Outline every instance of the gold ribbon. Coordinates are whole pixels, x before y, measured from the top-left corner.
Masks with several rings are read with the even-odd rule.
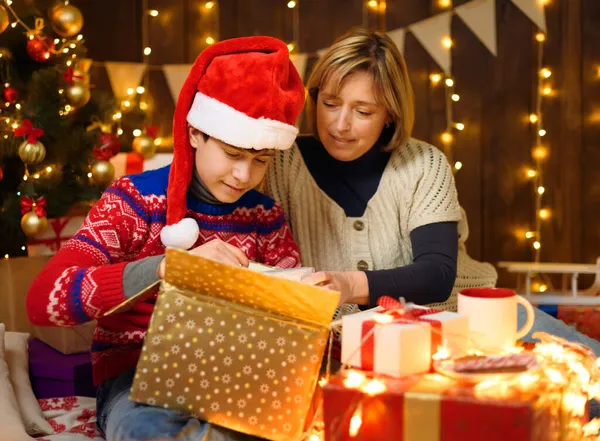
[[[95,115],[91,117],[91,124],[86,127],[86,131],[88,132],[92,131],[96,129],[100,129],[102,133],[109,133],[113,130],[110,124],[106,124],[100,120],[101,119],[97,116]]]
[[[44,26],[44,19],[39,17],[35,19],[35,21],[34,28],[27,31],[26,34],[28,38],[34,37],[39,35],[42,34]]]
[[[441,436],[442,424],[441,414],[442,398],[446,389],[450,387],[455,382],[451,379],[437,374],[429,374],[424,376],[404,393],[403,422],[404,433],[403,434],[403,441],[439,441]]]

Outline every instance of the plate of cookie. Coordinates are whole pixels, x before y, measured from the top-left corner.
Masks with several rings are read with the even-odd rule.
[[[471,355],[436,361],[433,366],[435,371],[446,376],[457,380],[476,383],[491,379],[497,379],[508,378],[527,373],[534,372],[540,368],[539,362],[533,353],[525,352],[520,353],[499,355]]]

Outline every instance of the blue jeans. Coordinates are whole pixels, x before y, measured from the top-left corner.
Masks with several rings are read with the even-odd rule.
[[[521,340],[530,342],[538,340],[532,339],[532,334],[537,331],[542,331],[559,337],[571,342],[583,344],[591,348],[597,357],[600,357],[600,342],[579,332],[572,327],[544,312],[539,309],[534,307],[535,315],[535,319],[534,324],[530,332]],[[518,315],[518,326],[519,328],[526,322],[526,310],[521,306],[519,306]]]
[[[585,335],[577,331],[572,327],[544,312],[534,307],[535,315],[535,320],[531,331],[521,340],[531,342],[538,340],[532,338],[532,334],[537,331],[542,331],[562,338],[568,341],[583,344],[591,348],[596,356],[600,358],[600,342]],[[600,403],[594,400],[590,401],[589,413],[591,418],[600,417]],[[518,327],[520,328],[525,322],[527,317],[525,309],[519,305],[518,316]]]
[[[161,440],[194,441],[243,441],[258,440],[258,438],[236,432],[205,422],[200,421],[185,414],[172,410],[138,404],[129,400],[128,395],[133,381],[134,371],[130,370],[113,379],[108,380],[99,387],[97,393],[97,424],[108,441],[142,441]]]

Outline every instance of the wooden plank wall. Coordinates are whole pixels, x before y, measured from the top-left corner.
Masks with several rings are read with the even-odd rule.
[[[468,215],[470,230],[468,248],[471,256],[495,263],[501,260],[532,260],[531,242],[518,237],[514,232],[530,230],[535,219],[533,185],[525,178],[524,169],[531,164],[530,150],[536,136],[527,116],[534,110],[537,47],[534,38],[536,28],[510,0],[497,0],[498,55],[494,58],[459,18],[453,18],[453,73],[461,99],[455,106],[456,119],[465,123],[466,129],[455,137],[454,158],[465,164],[456,176],[460,200]],[[596,0],[551,0],[547,8],[548,38],[544,50],[544,65],[552,70],[551,82],[557,93],[544,103],[545,128],[549,131],[545,139],[550,152],[545,168],[545,203],[552,211],[552,219],[542,225],[542,261],[593,262],[600,253],[600,95],[600,2]],[[287,0],[220,0],[217,28],[202,11],[203,2],[195,0],[148,0],[148,7],[161,11],[159,17],[151,21],[152,64],[191,63],[204,46],[207,32],[217,29],[220,39],[250,35],[271,35],[288,41],[292,39],[292,13],[286,6]],[[78,3],[86,17],[85,33],[91,57],[100,61],[142,61],[141,19],[142,0],[83,0]],[[300,0],[300,51],[313,52],[329,45],[335,37],[362,23],[364,2],[360,0]],[[445,104],[443,87],[432,86],[427,78],[439,69],[410,33],[407,37],[405,54],[409,67],[417,102],[416,137],[440,146],[440,133],[445,129]],[[387,0],[386,26],[388,30],[406,26],[440,11],[436,0]],[[168,131],[174,106],[161,72],[154,69],[151,74],[151,88],[155,103],[155,118],[164,132]],[[97,71],[98,86],[107,87],[106,79]],[[513,280],[501,273],[501,284],[512,284]],[[469,0],[454,0],[455,7]]]

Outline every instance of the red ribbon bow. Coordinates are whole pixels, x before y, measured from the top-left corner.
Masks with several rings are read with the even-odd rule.
[[[93,148],[93,155],[96,159],[105,161],[111,158],[116,155],[120,151],[121,145],[117,136],[111,133],[102,133],[99,135],[100,145]]]
[[[21,126],[13,130],[14,135],[18,137],[23,136],[28,136],[27,141],[31,144],[37,143],[38,138],[44,134],[44,130],[39,128],[35,128],[32,123],[29,119],[25,119],[21,124]]]
[[[44,196],[42,196],[35,200],[28,196],[23,196],[20,201],[21,211],[21,215],[25,215],[33,209],[38,217],[46,217],[46,200]]]
[[[63,78],[68,84],[73,85],[75,79],[79,80],[83,80],[83,76],[79,75],[76,75],[72,66],[69,66],[67,70],[63,74]]]
[[[384,309],[383,314],[390,315],[394,318],[390,323],[404,323],[408,324],[418,322],[422,322],[429,323],[432,328],[431,339],[431,348],[433,354],[436,350],[441,341],[441,322],[424,317],[441,311],[436,309],[428,308],[417,308],[406,310],[403,304],[399,301],[391,297],[383,296],[378,301],[378,305]],[[365,370],[374,371],[374,365],[376,346],[376,339],[374,333],[374,329],[377,324],[376,319],[369,319],[362,322],[361,337],[363,343],[361,347],[361,368]]]
[[[153,138],[155,138],[157,137],[158,127],[156,126],[146,126],[145,129],[146,133]]]

